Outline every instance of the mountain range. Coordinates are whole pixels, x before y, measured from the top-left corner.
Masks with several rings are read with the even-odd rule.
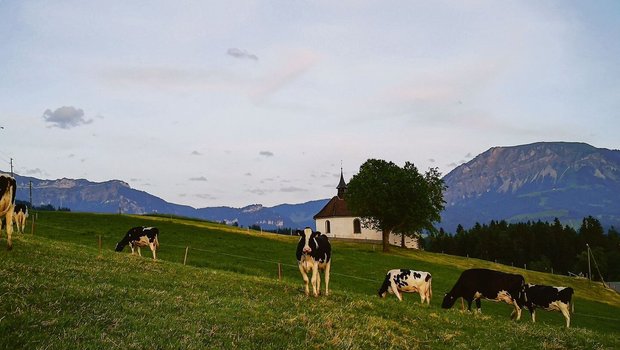
[[[492,148],[456,168],[443,177],[447,190],[443,193],[446,203],[441,222],[437,226],[442,227],[448,232],[454,232],[458,224],[468,227],[493,220],[504,220],[511,222],[544,220],[550,221],[557,217],[564,224],[578,226],[583,218],[591,215],[599,219],[604,225],[620,227],[620,160],[620,151],[593,147],[584,143],[556,142],[542,142],[527,145]],[[171,203],[143,191],[132,189],[126,182],[115,180],[97,183],[82,179],[69,179],[47,180],[15,175],[18,184],[17,199],[29,202],[32,187],[32,201],[35,206],[46,205],[67,208],[73,211],[113,213],[143,214],[156,213],[192,217],[246,227],[256,225],[266,229],[278,227],[295,228],[314,227],[313,217],[330,199],[321,199],[299,204],[284,204],[272,207],[254,204],[242,208],[224,207],[194,208],[190,206]]]

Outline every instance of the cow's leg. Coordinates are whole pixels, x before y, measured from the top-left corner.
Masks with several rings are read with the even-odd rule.
[[[326,264],[324,275],[325,283],[325,295],[328,296],[329,294],[329,281],[330,275],[331,261]]]
[[[5,217],[6,221],[7,241],[7,250],[12,250],[13,245],[12,244],[13,221],[13,216],[14,210],[13,206],[10,207]]]
[[[395,295],[399,300],[400,301],[402,301],[402,297],[398,290],[398,287],[392,278],[391,278],[390,282],[391,286],[390,284],[392,290]]]
[[[475,310],[479,313],[481,313],[481,302],[480,298],[476,298],[475,301],[477,310]],[[471,308],[471,302],[469,302],[470,306],[470,310]]]
[[[305,286],[305,295],[308,296],[309,296],[309,279],[306,272],[303,267],[302,264],[298,264],[299,269],[303,279]]]
[[[565,318],[566,322],[566,327],[569,328],[570,326],[570,314],[569,310],[568,305],[563,303],[559,303],[559,306],[560,310]]]
[[[419,292],[421,299],[421,304],[425,304],[424,303],[427,298],[427,286],[423,285],[419,288]]]
[[[516,313],[516,320],[519,321],[521,317],[521,309],[516,301],[513,301],[514,309],[514,310]]]
[[[137,246],[137,251],[139,256],[141,257],[141,250],[140,246]]]
[[[315,262],[312,267],[312,273],[311,282],[313,289],[313,295],[318,298],[317,281],[319,272],[318,271],[318,262]]]
[[[530,310],[532,319],[532,322],[536,322],[535,318],[535,314],[536,310],[535,309],[531,309],[533,310]]]
[[[319,268],[317,268],[317,272],[316,270],[317,276],[316,282],[317,290],[317,295],[320,295],[321,281],[321,269]]]
[[[156,260],[156,247],[154,243],[150,243],[150,248],[152,251],[153,256],[153,260]]]

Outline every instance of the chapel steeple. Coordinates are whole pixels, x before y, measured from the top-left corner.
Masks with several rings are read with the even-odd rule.
[[[341,167],[341,174],[340,181],[337,187],[338,192],[337,193],[338,198],[343,199],[347,188],[347,185],[345,181],[343,175],[343,171]]]

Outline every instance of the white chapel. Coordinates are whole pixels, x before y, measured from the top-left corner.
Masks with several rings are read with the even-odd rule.
[[[337,187],[337,195],[332,198],[313,218],[315,220],[316,230],[321,232],[332,238],[336,238],[382,242],[382,233],[373,229],[365,228],[361,225],[361,219],[355,216],[348,210],[345,195],[347,186],[341,169],[341,174],[339,183]],[[405,247],[415,249],[419,249],[418,240],[415,238],[405,237]],[[393,245],[401,246],[402,238],[401,234],[390,234],[389,242]]]

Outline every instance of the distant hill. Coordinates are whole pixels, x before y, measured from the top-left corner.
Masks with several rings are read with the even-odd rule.
[[[446,206],[440,226],[453,233],[458,223],[467,228],[473,226],[477,222],[486,223],[492,220],[504,220],[511,222],[538,221],[552,221],[556,216],[564,224],[578,226],[584,217],[591,215],[597,218],[606,226],[620,227],[620,151],[597,148],[584,143],[552,142],[542,142],[533,144],[510,147],[494,147],[479,155],[469,162],[456,168],[445,176],[444,180],[448,188],[444,195]]]
[[[57,208],[63,207],[78,212],[120,213],[131,214],[151,214],[155,213],[176,215],[232,224],[236,223],[241,226],[257,225],[265,229],[272,229],[276,227],[301,228],[308,226],[314,227],[313,216],[327,203],[327,199],[298,204],[285,204],[270,208],[257,204],[241,208],[223,207],[212,207],[196,209],[190,206],[171,203],[143,191],[132,189],[127,183],[117,180],[112,180],[98,183],[82,179],[71,179],[43,180],[32,177],[15,175],[18,186],[16,199],[30,202],[30,185],[32,181],[32,201],[35,206],[51,205]]]
[[[494,147],[455,169],[443,177],[448,188],[444,195],[447,203],[439,226],[453,233],[459,223],[466,228],[473,226],[476,222],[487,223],[491,220],[505,220],[509,222],[550,221],[557,217],[564,224],[578,226],[584,217],[591,215],[599,219],[603,225],[620,227],[620,151],[597,148],[583,143],[555,142],[543,142],[526,145],[507,147]],[[17,199],[29,202],[29,184],[32,180],[33,203],[37,206],[50,204],[55,207],[66,207],[79,212],[89,212],[143,214],[154,213],[178,215],[243,226],[258,225],[265,229],[280,227],[302,228],[307,226],[314,227],[313,217],[330,199],[316,200],[298,204],[283,204],[272,207],[254,204],[242,208],[218,207],[194,208],[190,206],[174,204],[143,191],[132,189],[126,182],[115,180],[98,183],[82,179],[43,180],[16,175],[18,186]]]

